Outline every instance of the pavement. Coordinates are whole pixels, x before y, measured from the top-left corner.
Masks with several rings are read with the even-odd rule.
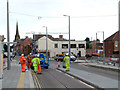
[[[59,67],[61,68],[56,68],[59,70],[63,72],[68,74],[69,75],[73,76],[73,77],[78,79],[94,87],[98,89],[107,89],[110,90],[108,89],[115,90],[120,90],[119,83],[120,85],[120,81],[110,78],[95,74],[81,70],[80,69],[70,68],[70,71],[66,72],[65,68]],[[105,65],[98,63],[92,63],[81,60],[79,60],[80,65],[81,63],[85,65],[94,67],[107,69],[117,71],[118,72],[120,70],[119,67],[110,65],[106,65],[105,63]]]
[[[7,70],[6,66],[7,67],[6,63],[8,62],[5,62],[4,66],[3,75],[2,82],[1,81],[0,83],[2,83],[2,87],[3,90],[7,88],[7,89],[12,88],[35,88],[35,86],[31,71],[32,70],[24,71],[26,72],[21,72],[21,66],[18,61],[18,60],[13,59],[11,62],[11,65],[10,70]],[[6,58],[5,60],[7,60]]]

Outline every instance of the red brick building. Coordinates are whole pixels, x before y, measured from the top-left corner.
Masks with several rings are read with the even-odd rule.
[[[14,47],[13,49],[16,53],[17,55],[21,55],[22,53],[26,55],[27,55],[32,52],[33,44],[34,44],[32,39],[30,37],[29,39],[27,35],[25,39],[20,39]]]
[[[116,32],[112,35],[106,39],[104,40],[105,50],[105,56],[108,57],[118,57],[119,53],[119,31]]]

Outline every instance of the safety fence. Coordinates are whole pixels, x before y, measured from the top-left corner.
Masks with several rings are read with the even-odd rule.
[[[105,57],[106,58],[95,56],[90,57],[85,59],[92,63],[105,64],[107,65],[118,66],[120,65],[120,62],[119,58],[115,58]]]

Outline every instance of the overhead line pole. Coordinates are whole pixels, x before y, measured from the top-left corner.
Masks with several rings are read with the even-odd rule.
[[[7,1],[7,41],[8,43],[7,42],[8,46],[7,50],[8,48],[7,57],[8,55],[7,62],[7,70],[10,70],[11,67],[10,62],[10,46],[9,42],[10,42],[9,29],[9,4],[8,0]]]

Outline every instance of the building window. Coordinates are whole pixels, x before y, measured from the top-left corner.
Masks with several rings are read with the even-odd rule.
[[[54,48],[58,48],[58,44],[54,44]]]
[[[76,48],[76,44],[71,44],[71,48]]]
[[[118,41],[115,41],[115,47],[118,47]]]
[[[79,48],[85,48],[85,44],[79,44]]]
[[[62,44],[62,48],[65,48],[63,49],[68,48],[68,44]]]

